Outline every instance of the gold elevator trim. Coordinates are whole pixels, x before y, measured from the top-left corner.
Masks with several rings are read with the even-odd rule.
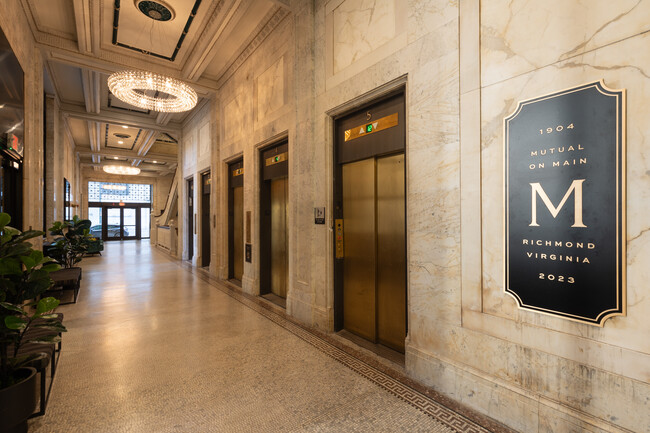
[[[388,116],[386,116],[377,120],[354,127],[345,131],[345,142],[349,141],[397,126],[399,122],[398,117],[398,113],[395,113]]]
[[[265,162],[265,166],[269,166],[283,162],[287,160],[287,152],[285,152],[268,158],[266,158]]]

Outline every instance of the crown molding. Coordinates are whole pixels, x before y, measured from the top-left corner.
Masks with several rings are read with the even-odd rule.
[[[251,34],[252,36],[242,45],[243,49],[236,54],[224,69],[224,73],[216,80],[217,88],[221,88],[239,68],[262,43],[280,24],[291,12],[287,9],[278,7],[271,11],[257,28]]]

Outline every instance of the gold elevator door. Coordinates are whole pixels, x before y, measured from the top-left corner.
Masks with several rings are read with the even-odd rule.
[[[287,217],[288,195],[288,178],[273,179],[271,182],[271,292],[276,295],[282,298],[286,298],[287,286],[288,265],[287,254]]]
[[[345,329],[369,340],[403,352],[406,333],[406,271],[404,154],[370,159],[342,165],[344,252],[343,277],[343,320]]]
[[[243,187],[241,186],[233,188],[233,257],[230,259],[233,260],[233,278],[240,281],[242,281],[244,261],[244,256],[243,221]]]

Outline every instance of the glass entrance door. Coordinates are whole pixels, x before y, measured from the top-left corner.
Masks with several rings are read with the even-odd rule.
[[[122,208],[122,239],[138,239],[138,231],[139,225],[137,220],[139,216],[136,208]]]
[[[139,214],[136,208],[124,207],[105,207],[106,217],[106,225],[102,227],[103,231],[103,238],[106,240],[120,240],[139,239],[140,226],[139,221]]]

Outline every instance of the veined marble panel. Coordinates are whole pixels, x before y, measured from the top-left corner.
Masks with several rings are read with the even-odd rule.
[[[286,101],[285,80],[285,65],[284,56],[278,59],[274,64],[257,77],[256,84],[256,94],[257,102],[256,106],[257,122],[264,122],[269,116],[272,113],[285,105]]]
[[[183,159],[184,167],[187,168],[192,166],[196,164],[197,160],[197,155],[196,134],[194,130],[183,140],[184,144],[184,152]]]
[[[458,0],[408,0],[408,42],[411,43],[419,38],[452,21],[458,19]]]
[[[650,29],[650,2],[635,0],[551,0],[539,1],[517,0],[492,0],[481,2],[481,60],[482,84],[486,86],[590,51],[643,32]]]
[[[488,87],[482,90],[482,170],[483,306],[486,313],[521,321],[650,354],[650,321],[647,314],[650,309],[650,299],[647,295],[647,282],[650,278],[650,225],[646,216],[650,211],[650,174],[647,147],[650,131],[647,120],[650,114],[647,102],[650,98],[650,57],[647,53],[650,36],[646,33]],[[620,316],[608,320],[603,329],[517,309],[515,301],[503,292],[503,119],[514,110],[518,101],[604,78],[606,86],[614,89],[627,88],[627,307],[627,317]],[[594,358],[594,366],[605,361]]]
[[[344,0],[333,12],[333,71],[337,73],[394,38],[396,34],[395,11],[395,0]]]
[[[226,104],[223,109],[223,114],[224,136],[225,140],[229,140],[240,135],[244,126],[243,118],[247,113],[243,96],[239,94]]]
[[[199,144],[200,142],[199,151],[199,160],[209,155],[210,153],[211,142],[210,137],[210,123],[206,123],[200,127],[199,134]]]

